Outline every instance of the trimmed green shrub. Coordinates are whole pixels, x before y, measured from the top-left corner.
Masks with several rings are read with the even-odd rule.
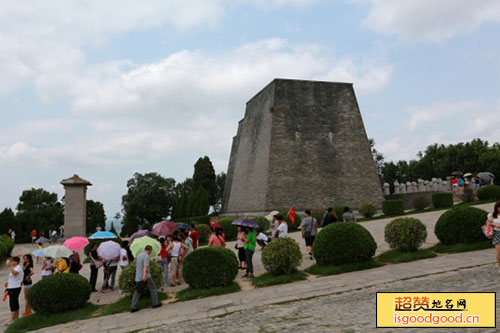
[[[427,196],[419,196],[415,198],[414,199],[412,203],[413,208],[417,210],[422,210],[430,206],[431,204],[431,202]]]
[[[359,209],[360,215],[361,213],[364,217],[369,218],[373,217],[377,211],[377,209],[375,205],[368,203],[363,203]]]
[[[359,224],[353,223],[333,223],[322,229],[318,234],[313,244],[313,250],[316,260],[319,265],[339,265],[343,264],[368,261],[374,255],[377,247],[376,243],[369,231]]]
[[[185,281],[191,288],[198,289],[204,289],[227,286],[231,285],[238,273],[238,261],[234,252],[228,249],[219,247],[204,247],[193,252],[185,258],[182,270]]]
[[[219,221],[218,222],[218,223],[224,231],[225,235],[225,241],[232,241],[236,240],[237,234],[237,226],[231,223],[235,220],[228,218],[226,218]]]
[[[136,263],[137,262],[133,261],[121,271],[118,281],[120,290],[126,295],[133,295],[136,289],[135,277],[136,271]],[[151,276],[157,288],[159,288],[162,284],[163,276],[161,268],[156,262],[150,261],[151,266],[150,268]],[[148,288],[143,288],[143,295],[149,294]]]
[[[475,199],[476,194],[473,188],[465,188],[461,197],[462,202],[473,202]]]
[[[252,220],[254,220],[258,223],[259,227],[259,229],[263,232],[265,232],[269,230],[270,224],[269,219],[268,221],[265,217],[259,216],[260,217],[256,217]]]
[[[403,252],[417,251],[425,241],[427,236],[426,226],[419,220],[414,218],[399,218],[392,221],[386,225],[384,236],[386,242],[390,245],[391,249]]]
[[[477,192],[477,195],[480,200],[488,201],[493,200],[500,200],[500,186],[496,185],[484,185],[479,188]]]
[[[486,221],[488,213],[484,210],[473,207],[468,207],[458,206],[460,207],[455,207],[443,213],[436,223],[434,232],[441,243],[448,245],[463,243],[471,243],[485,240],[481,227]]]
[[[291,219],[287,216],[288,212],[289,211],[281,211],[279,214],[283,216],[284,220],[287,222],[288,228],[288,232],[297,231],[302,221],[302,219],[299,214],[296,213],[295,216],[295,222],[293,225]]]
[[[326,213],[326,210],[322,209],[313,209],[312,211],[312,215],[317,221],[319,226],[321,224]]]
[[[53,314],[78,309],[84,306],[90,297],[91,291],[91,287],[87,279],[78,274],[68,273],[70,274],[57,274],[41,280],[33,285],[29,290],[28,295],[28,300],[32,307],[37,313],[48,314]]]
[[[400,215],[404,213],[404,204],[403,200],[384,200],[382,204],[382,210],[384,214],[389,216]]]
[[[432,196],[432,203],[435,208],[448,208],[453,206],[453,194],[448,192],[442,192],[440,193],[433,193]]]
[[[5,235],[0,235],[0,244],[3,244],[5,247],[5,254],[2,256],[0,256],[0,259],[7,256],[10,256],[11,253],[13,248],[14,248],[14,242],[11,238],[4,234]]]
[[[195,229],[198,230],[198,240],[199,244],[208,244],[208,242],[212,232],[209,226],[204,224],[199,224],[197,225],[196,225]]]
[[[190,224],[195,221],[199,223],[200,224],[210,225],[210,221],[211,217],[209,216],[199,216],[195,217],[179,218],[177,218],[174,220],[177,222],[183,222],[189,224]]]
[[[289,274],[296,271],[302,260],[302,256],[300,248],[295,240],[291,238],[278,238],[269,243],[262,251],[262,262],[266,270],[273,275]]]

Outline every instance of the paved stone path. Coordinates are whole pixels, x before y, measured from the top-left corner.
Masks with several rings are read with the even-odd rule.
[[[484,266],[436,274],[425,277],[387,283],[352,291],[288,303],[256,307],[222,316],[205,319],[180,322],[142,331],[146,333],[175,332],[193,333],[198,332],[326,332],[367,332],[371,331],[384,332],[421,332],[422,329],[375,329],[376,315],[376,292],[391,291],[425,292],[432,291],[480,291],[497,292],[497,302],[500,301],[500,280],[495,265]],[[497,329],[431,329],[432,332],[468,331],[473,332],[497,332]],[[497,308],[497,317],[500,317],[500,308]]]
[[[297,331],[297,324],[313,322],[315,326],[306,329],[315,332],[329,332],[353,327],[364,330],[374,328],[374,290],[445,290],[449,291],[484,290],[496,290],[500,278],[494,265],[495,259],[495,249],[478,251],[444,256],[413,262],[386,266],[378,268],[271,287],[258,289],[192,301],[168,304],[158,309],[146,309],[134,314],[126,313],[65,324],[39,331],[42,332],[126,332],[142,330],[149,332],[238,332],[245,331],[252,332]],[[466,268],[485,269],[470,276],[464,273]],[[419,278],[424,282],[418,284]],[[321,305],[313,307],[316,302]],[[318,310],[318,316],[313,315]],[[251,323],[246,318],[252,318]]]

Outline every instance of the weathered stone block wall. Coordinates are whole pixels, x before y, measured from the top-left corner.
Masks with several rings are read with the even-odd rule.
[[[382,199],[382,192],[352,85],[344,83],[305,81],[276,79],[247,104],[254,106],[265,105],[265,122],[260,123],[246,119],[252,114],[259,114],[254,108],[250,114],[248,106],[244,120],[240,124],[237,137],[240,143],[237,152],[232,151],[228,174],[228,185],[226,189],[227,203],[224,207],[224,212],[229,213],[287,209],[294,204],[299,211],[309,208],[324,208],[337,204],[359,207],[362,203],[370,202],[380,206]],[[248,173],[240,169],[244,163],[239,162],[261,158],[268,155],[268,163],[260,162],[258,166],[265,168],[258,171],[259,178],[266,175],[266,180],[259,179],[259,186],[265,185],[265,190],[258,193],[260,199],[256,200],[237,185],[234,181],[253,183],[257,182],[251,178],[256,172]],[[267,137],[259,141],[269,146],[259,146],[256,151],[262,151],[258,158],[255,152],[247,150],[242,155],[241,142],[248,139],[248,134],[259,134],[246,126],[263,126],[263,133],[270,134],[270,141]],[[263,98],[268,98],[267,102],[263,103]],[[258,202],[258,205],[248,204]],[[268,125],[272,125],[271,132]]]
[[[225,190],[224,207],[232,212],[245,212],[262,210],[265,205],[268,186],[267,187],[269,164],[269,156],[271,140],[272,118],[271,109],[274,99],[274,85],[270,84],[247,103],[244,120],[240,121],[237,134],[234,138],[229,165]]]

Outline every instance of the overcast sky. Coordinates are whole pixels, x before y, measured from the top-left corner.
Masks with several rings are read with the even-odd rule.
[[[376,140],[378,149],[389,159],[411,159],[430,143],[454,143],[478,137],[492,141],[500,139],[500,0],[347,0],[343,1],[273,0],[34,0],[30,1],[2,0],[0,10],[0,207],[15,207],[22,190],[39,186],[62,195],[60,180],[76,173],[95,184],[89,189],[88,198],[104,202],[109,218],[121,209],[121,197],[126,191],[126,182],[134,173],[155,171],[178,180],[192,175],[194,161],[203,154],[211,157],[217,172],[226,171],[232,137],[244,112],[245,102],[275,77],[353,82],[368,134]]]

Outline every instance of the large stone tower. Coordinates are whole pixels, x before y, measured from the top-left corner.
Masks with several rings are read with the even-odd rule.
[[[249,214],[275,210],[289,209],[293,205],[298,210],[324,208],[334,205],[346,205],[356,208],[367,201],[379,206],[383,199],[381,187],[352,84],[344,83],[275,79],[248,102],[244,117],[239,123],[237,135],[233,139],[224,196],[223,211],[227,214]]]
[[[65,231],[65,237],[82,236],[86,236],[86,199],[87,187],[93,185],[88,181],[81,178],[77,174],[67,179],[62,180],[61,183],[64,186],[65,192],[64,227]]]

